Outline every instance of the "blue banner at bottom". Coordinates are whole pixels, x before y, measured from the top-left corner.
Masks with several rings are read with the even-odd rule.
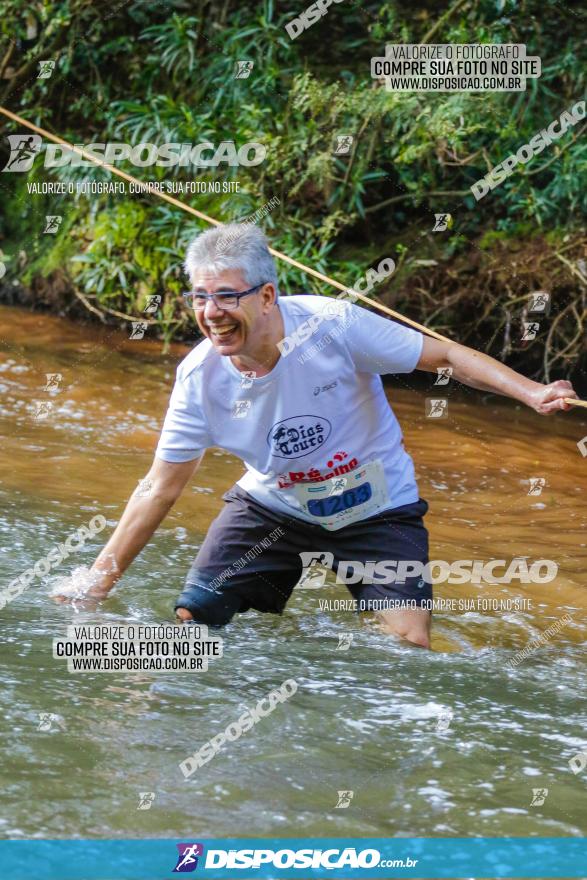
[[[0,876],[5,880],[165,880],[187,875],[204,880],[234,880],[238,878],[328,878],[344,880],[355,878],[411,878],[418,880],[442,878],[500,880],[504,878],[587,878],[587,840],[583,838],[346,838],[192,839],[186,836],[180,840],[34,840],[0,841]]]

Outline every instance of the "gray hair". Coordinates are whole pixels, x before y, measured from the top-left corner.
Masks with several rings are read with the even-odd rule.
[[[251,223],[229,223],[208,230],[196,236],[189,244],[184,265],[188,277],[192,280],[196,270],[216,274],[229,269],[241,270],[247,284],[251,287],[269,282],[273,284],[278,295],[278,280],[275,262],[269,251],[266,237],[260,228]]]

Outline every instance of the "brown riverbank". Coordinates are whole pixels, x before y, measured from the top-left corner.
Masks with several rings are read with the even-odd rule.
[[[472,242],[466,253],[446,259],[441,247],[427,239],[409,250],[390,280],[374,288],[370,295],[405,315],[453,339],[483,351],[540,381],[569,378],[584,397],[587,393],[587,237],[578,234],[559,237],[542,235],[519,239],[506,238],[490,232],[477,242]],[[150,315],[129,308],[123,299],[104,302],[97,296],[79,289],[65,266],[47,274],[33,273],[26,284],[14,279],[9,272],[0,283],[0,303],[48,312],[81,322],[117,328],[128,334],[131,321],[147,320],[149,337],[190,343],[194,337],[193,320],[171,294],[161,290],[162,304],[174,299],[172,311],[173,327],[160,319],[160,312]],[[548,294],[547,312],[542,314],[530,312],[530,295],[538,292]],[[535,339],[523,339],[528,322],[538,323]],[[21,273],[27,278],[27,254],[22,252],[20,258]],[[299,288],[286,288],[286,293],[299,293]]]

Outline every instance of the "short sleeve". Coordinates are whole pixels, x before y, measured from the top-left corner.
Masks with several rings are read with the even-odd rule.
[[[344,322],[345,328],[344,337],[357,371],[381,374],[392,373],[409,373],[415,369],[420,358],[423,345],[423,334],[392,320],[375,314],[354,304],[348,304],[348,311]]]
[[[203,406],[201,380],[198,373],[191,373],[183,379],[178,371],[161,434],[156,451],[156,457],[169,462],[185,462],[197,458],[209,447],[213,445],[208,429]]]

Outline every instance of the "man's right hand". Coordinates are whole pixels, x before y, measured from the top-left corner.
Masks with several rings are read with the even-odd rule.
[[[92,599],[94,604],[108,596],[109,592],[119,575],[114,571],[108,572],[99,570],[95,566],[91,569],[81,566],[73,570],[69,576],[59,578],[49,597],[60,603],[79,602]]]
[[[107,597],[113,586],[147,543],[181,494],[191,476],[195,473],[202,459],[201,456],[188,462],[172,463],[155,458],[149,473],[142,479],[130,498],[115,530],[90,570],[76,569],[67,579],[62,593],[58,584],[52,597],[59,602],[75,601],[76,605],[87,599],[97,602]]]

